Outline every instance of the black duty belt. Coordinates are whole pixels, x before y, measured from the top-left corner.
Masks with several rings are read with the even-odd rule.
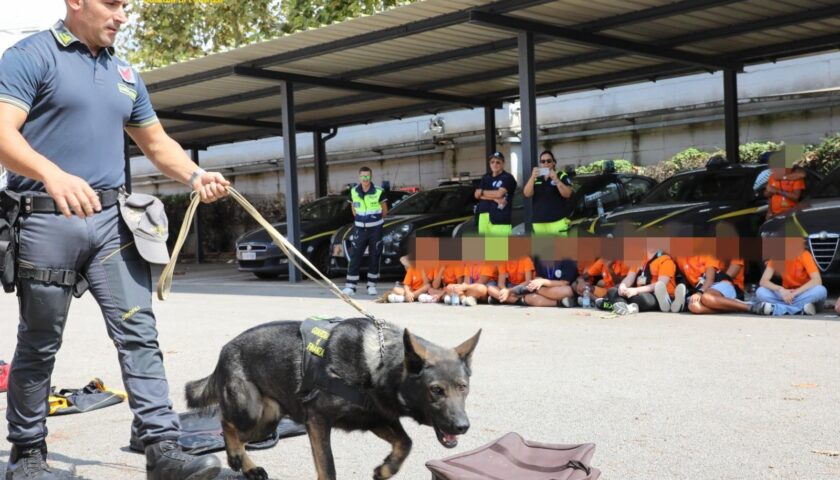
[[[63,213],[58,208],[55,202],[51,197],[43,195],[33,195],[22,193],[20,203],[21,212],[26,214],[35,213]],[[107,208],[117,204],[120,192],[120,189],[111,189],[109,190],[100,190],[96,192],[101,204],[102,208]]]

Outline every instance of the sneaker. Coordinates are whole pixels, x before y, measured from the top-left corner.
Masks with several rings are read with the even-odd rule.
[[[12,446],[9,462],[6,468],[5,480],[57,480],[58,477],[52,473],[50,468],[46,461],[47,455],[47,450],[45,441],[33,446],[25,447]]]
[[[813,303],[809,303],[803,306],[803,314],[806,315],[815,315],[817,312],[816,305]]]
[[[450,295],[444,295],[443,299],[443,303],[446,305],[451,305],[451,299]]]
[[[680,313],[685,305],[685,302],[687,290],[685,285],[681,283],[676,286],[674,299],[669,310],[673,313]]]
[[[512,288],[511,287],[511,292],[516,295],[518,296],[522,296],[528,293],[529,293],[526,285],[519,285]]]
[[[356,292],[354,288],[348,287],[346,287],[342,289],[342,293],[349,296],[354,296]]]
[[[616,302],[613,307],[613,311],[618,315],[627,315],[634,314],[639,312],[639,306],[635,303],[628,304],[624,302]]]
[[[573,297],[566,297],[561,300],[560,301],[558,306],[561,306],[565,308],[570,308],[574,305],[573,301],[574,303]]]
[[[218,458],[212,455],[206,455],[196,456],[185,453],[174,440],[166,440],[145,447],[147,480],[208,480],[216,478],[221,470],[221,463]]]
[[[454,306],[457,306],[461,304],[461,300],[459,296],[457,295],[452,295],[450,299],[450,304]]]
[[[487,302],[490,305],[496,305],[500,304],[500,301],[497,299],[493,297],[488,295]]]
[[[433,297],[430,295],[425,293],[420,295],[417,298],[418,302],[423,303],[433,303]]]
[[[462,301],[462,305],[465,306],[471,307],[472,306],[476,306],[477,304],[477,300],[473,297],[469,296],[465,296],[463,300]]]
[[[661,311],[664,312],[669,312],[671,309],[671,300],[669,295],[665,284],[661,282],[656,282],[655,287],[654,294],[656,298]]]
[[[369,285],[367,288],[367,294],[373,296],[379,295],[378,294],[378,292],[376,286],[372,285]]]
[[[613,303],[610,301],[604,298],[597,298],[594,303],[597,309],[608,311],[613,311]]]
[[[405,297],[403,295],[399,295],[392,293],[388,295],[388,303],[402,303],[405,301]]]
[[[763,302],[757,302],[752,304],[750,308],[750,312],[757,315],[761,315],[768,316],[773,314],[774,308],[771,303]]]

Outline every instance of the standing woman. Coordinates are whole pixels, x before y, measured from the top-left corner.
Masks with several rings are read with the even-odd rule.
[[[479,201],[477,206],[478,220],[478,230],[480,235],[491,236],[507,236],[511,235],[512,198],[517,186],[517,182],[512,175],[504,170],[505,158],[501,152],[494,152],[488,159],[490,172],[485,174],[475,192],[475,198]]]
[[[567,200],[573,194],[571,178],[564,172],[556,173],[556,160],[551,151],[546,150],[541,153],[539,159],[539,167],[533,168],[531,176],[523,188],[524,197],[533,198],[533,230],[536,235],[565,235],[569,229],[568,221],[565,217]]]

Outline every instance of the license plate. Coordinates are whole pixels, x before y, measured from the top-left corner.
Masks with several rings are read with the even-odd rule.
[[[256,253],[254,252],[240,252],[241,257],[241,260],[255,260],[256,258]]]

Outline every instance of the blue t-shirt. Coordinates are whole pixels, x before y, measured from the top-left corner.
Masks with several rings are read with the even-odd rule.
[[[143,127],[158,122],[145,86],[138,74],[126,63],[114,56],[112,49],[101,49],[97,57],[59,21],[51,29],[34,34],[22,40],[6,51],[0,60],[0,102],[9,103],[25,111],[27,118],[21,130],[22,135],[33,149],[57,165],[64,171],[82,178],[95,189],[112,189],[124,185],[124,126]],[[44,191],[44,186],[40,182],[9,172],[8,189],[14,191]]]
[[[537,277],[553,280],[564,280],[570,283],[574,282],[578,276],[578,265],[575,260],[567,259],[562,260],[548,261],[539,261],[535,264]]]
[[[517,183],[514,177],[507,172],[503,171],[499,175],[494,177],[491,173],[487,173],[482,177],[479,188],[486,191],[493,191],[502,188],[506,189],[506,198],[507,202],[504,208],[500,209],[497,202],[490,200],[480,200],[477,206],[477,213],[489,213],[490,220],[492,224],[501,225],[510,225],[512,220],[512,203],[513,195],[517,187]]]
[[[565,217],[567,210],[567,204],[568,200],[561,195],[557,187],[557,181],[570,187],[572,186],[571,178],[564,172],[559,172],[555,181],[547,177],[540,176],[535,180],[533,196],[533,223],[548,223],[558,221]]]

